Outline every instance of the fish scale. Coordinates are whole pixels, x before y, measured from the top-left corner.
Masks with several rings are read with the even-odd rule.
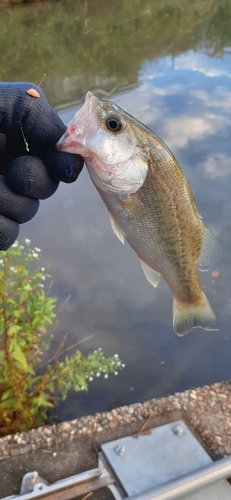
[[[129,209],[121,203],[119,196],[107,195],[101,191],[100,194],[111,213],[114,214],[125,237],[140,259],[144,260],[149,266],[161,274],[169,285],[172,290],[177,289],[178,296],[182,295],[183,300],[188,302],[198,294],[199,283],[196,259],[194,257],[194,265],[188,266],[189,254],[184,247],[184,253],[181,252],[181,237],[176,238],[178,224],[175,212],[171,210],[167,211],[163,207],[162,199],[166,192],[166,188],[161,189],[160,185],[155,183],[155,178],[152,174],[148,172],[144,185],[140,189],[137,198],[141,203],[134,203],[135,207]],[[199,225],[196,219],[198,238],[201,244],[201,233]],[[190,275],[190,283],[188,284],[189,279],[187,275]],[[150,189],[151,184],[155,185]],[[177,196],[182,196],[179,192]],[[199,247],[197,251],[199,257]],[[188,295],[185,294],[188,289]],[[181,256],[179,260],[179,253]],[[184,260],[186,264],[184,267]]]

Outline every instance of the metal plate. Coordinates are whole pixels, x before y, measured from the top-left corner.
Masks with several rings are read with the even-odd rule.
[[[161,426],[151,430],[149,435],[140,435],[137,439],[131,436],[119,439],[102,445],[101,448],[103,455],[114,472],[126,495],[131,496],[169,481],[201,467],[210,464],[212,461],[210,457],[190,431],[183,421],[177,421],[175,422]],[[199,492],[195,492],[187,496],[188,500],[198,500],[207,498],[212,499],[226,500],[231,498],[230,487],[226,480],[221,480],[207,489],[201,490],[202,496],[198,496]],[[218,488],[217,493],[214,487]]]
[[[182,497],[181,500],[231,500],[231,488],[229,484],[226,480],[221,480],[211,485],[194,492],[194,493],[189,494],[185,497]]]

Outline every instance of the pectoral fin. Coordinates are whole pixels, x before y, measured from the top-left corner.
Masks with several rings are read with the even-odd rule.
[[[143,203],[137,198],[136,193],[134,193],[122,195],[120,197],[122,205],[127,209],[132,210],[138,208],[143,208]]]
[[[159,284],[161,275],[157,272],[154,270],[143,261],[140,259],[139,258],[141,266],[146,278],[151,284],[155,289],[158,285]]]
[[[114,233],[121,242],[123,245],[124,243],[124,236],[117,222],[114,218],[110,212],[109,213],[109,217],[112,228],[112,229]]]
[[[220,259],[222,251],[221,248],[214,235],[207,226],[203,223],[202,222],[203,230],[203,244],[200,256],[198,260],[198,266],[199,270],[203,271],[207,271]]]

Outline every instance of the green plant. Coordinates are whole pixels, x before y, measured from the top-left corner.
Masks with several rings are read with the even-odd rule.
[[[102,373],[106,378],[110,372],[117,373],[123,366],[117,355],[105,359],[101,348],[85,357],[78,351],[60,362],[60,355],[64,353],[64,343],[61,343],[53,357],[49,360],[48,364],[41,364],[43,351],[49,349],[52,336],[47,327],[53,325],[56,315],[54,311],[57,298],[47,296],[44,289],[44,280],[49,277],[44,268],[39,266],[40,248],[30,249],[30,240],[25,240],[23,246],[16,242],[7,252],[0,252],[0,435],[26,430],[40,425],[46,421],[49,408],[54,407],[58,400],[57,393],[65,400],[69,390],[88,390],[88,382]]]

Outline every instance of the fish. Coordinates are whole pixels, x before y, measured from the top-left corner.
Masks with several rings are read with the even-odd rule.
[[[153,287],[157,287],[162,276],[173,294],[173,327],[178,336],[182,336],[195,327],[200,327],[206,330],[218,330],[216,318],[208,300],[201,288],[198,271],[208,271],[221,257],[221,248],[212,232],[204,223],[198,211],[195,199],[190,184],[168,146],[145,125],[112,102],[98,99],[93,93],[89,91],[81,108],[76,114],[57,144],[57,150],[82,155],[91,179],[108,209],[111,225],[115,234],[123,244],[126,240],[138,256],[144,274]]]

